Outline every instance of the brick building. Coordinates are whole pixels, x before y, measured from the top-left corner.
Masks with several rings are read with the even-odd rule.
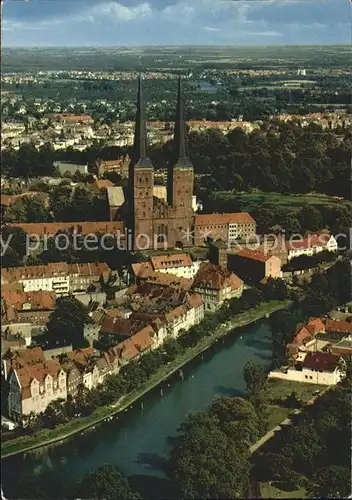
[[[264,253],[252,251],[247,249],[245,249],[233,254],[228,254],[228,267],[246,281],[258,282],[268,277],[275,278],[281,278],[281,260],[277,257],[273,255],[265,255]]]
[[[179,81],[176,116],[174,136],[174,148],[176,163],[169,168],[167,186],[167,201],[155,196],[154,185],[154,168],[147,151],[147,132],[145,110],[142,92],[142,81],[139,77],[136,121],[135,128],[134,149],[129,176],[129,183],[126,201],[120,210],[119,217],[125,220],[127,227],[132,230],[134,250],[143,250],[155,248],[193,246],[192,238],[187,236],[191,232],[194,220],[193,207],[194,174],[193,167],[186,151],[186,136],[182,87],[181,77]]]
[[[131,159],[129,155],[125,155],[113,160],[104,160],[100,158],[96,160],[91,170],[92,172],[100,177],[104,174],[114,172],[121,176],[122,179],[128,178]]]
[[[218,240],[222,240],[226,242],[234,242],[237,240],[246,240],[256,235],[256,223],[249,213],[243,212],[245,213],[206,214],[196,215],[194,225],[194,238],[196,246],[203,245],[208,239]]]

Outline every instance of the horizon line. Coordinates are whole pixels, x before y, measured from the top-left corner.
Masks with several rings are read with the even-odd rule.
[[[63,48],[65,49],[70,48],[124,48],[169,47],[200,47],[204,48],[215,47],[252,47],[250,48],[257,47],[261,48],[270,47],[315,47],[319,46],[324,47],[333,47],[350,46],[350,44],[346,42],[347,43],[314,43],[306,44],[302,43],[284,44],[271,43],[263,44],[244,44],[240,43],[236,44],[167,44],[155,44],[133,45],[80,45],[9,45],[3,44],[2,48],[28,49]]]

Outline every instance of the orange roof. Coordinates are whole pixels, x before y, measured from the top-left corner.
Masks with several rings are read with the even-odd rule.
[[[115,185],[108,179],[97,179],[92,183],[90,187],[92,188],[101,189],[107,189],[108,187],[112,187]]]
[[[13,351],[9,350],[3,355],[3,359],[7,361],[8,368],[12,367],[15,368],[20,368],[29,365],[44,362],[45,358],[44,357],[44,353],[41,347],[34,347],[32,348],[27,348],[23,350],[17,351]]]
[[[243,285],[243,281],[235,274],[220,266],[208,263],[201,264],[201,266],[195,278],[194,282],[193,287],[198,288],[211,288],[216,290],[220,290],[225,287],[230,286],[233,291],[238,289]]]
[[[202,306],[203,306],[204,303],[201,295],[197,293],[190,293],[188,296],[188,304],[189,304],[191,308],[198,308]]]
[[[184,306],[182,305],[179,306],[171,310],[165,314],[165,317],[167,321],[172,321],[186,314],[186,310]]]
[[[312,338],[312,337],[311,333],[307,330],[306,326],[302,326],[298,331],[294,337],[293,341],[299,345],[305,343],[310,339]]]
[[[152,266],[150,262],[142,262],[140,263],[136,263],[132,264],[132,268],[133,272],[136,277],[144,278],[155,275]]]
[[[155,333],[153,329],[150,325],[148,325],[138,332],[133,335],[132,336],[130,340],[131,340],[137,349],[141,352],[149,348],[153,345],[153,341],[152,337],[154,337]]]
[[[96,263],[68,264],[64,262],[60,262],[58,263],[50,263],[46,265],[36,266],[27,266],[12,268],[3,268],[1,271],[1,278],[4,283],[10,283],[14,281],[18,281],[24,279],[30,279],[46,277],[51,277],[59,275],[64,276],[72,275],[93,276],[99,276],[110,271],[106,263]]]
[[[11,292],[2,290],[2,297],[6,302],[9,305],[13,306],[16,310],[22,310],[25,303],[31,303],[31,309],[45,309],[50,310],[55,307],[56,298],[56,294],[53,292],[44,291],[22,292]]]
[[[339,321],[335,320],[327,319],[325,321],[325,327],[327,331],[334,332],[339,332],[348,334],[352,334],[352,323],[350,323],[346,321]]]
[[[192,260],[188,254],[181,253],[179,254],[170,254],[151,257],[150,259],[153,266],[154,270],[159,270],[179,267],[192,266]]]
[[[126,360],[126,361],[131,360],[139,355],[139,352],[137,348],[131,339],[132,338],[129,338],[117,345],[115,350],[113,350],[117,357]]]
[[[41,223],[12,223],[7,226],[20,228],[28,234],[32,234],[41,237],[46,236],[54,236],[60,232],[66,231],[69,233],[76,233],[85,235],[90,233],[95,234],[109,234],[107,233],[116,234],[124,233],[125,228],[123,221],[116,221],[110,222],[63,222]]]
[[[239,213],[229,213],[217,214],[219,213],[195,215],[195,227],[207,227],[216,225],[241,224],[250,223],[255,224],[255,220],[253,218],[249,213],[245,212]]]
[[[320,318],[310,318],[308,323],[306,325],[306,329],[313,335],[314,335],[325,330],[325,326],[323,322]]]
[[[62,113],[58,113],[60,114],[53,114],[52,117],[59,120],[73,122],[89,121],[93,121],[92,117],[89,115],[78,115]]]
[[[184,290],[189,290],[191,287],[194,280],[182,277],[181,277],[168,273],[156,273],[146,278],[146,283],[153,283],[157,285],[168,287],[178,287]]]
[[[16,369],[16,373],[22,389],[21,394],[22,399],[26,399],[31,397],[30,386],[31,382],[35,379],[42,383],[44,382],[45,378],[49,375],[56,379],[58,375],[62,368],[57,360],[47,360],[42,363],[38,363],[33,365],[27,365],[21,368]]]
[[[245,258],[258,261],[265,262],[266,262],[272,258],[278,258],[272,255],[267,255],[262,252],[254,251],[248,249],[244,249],[235,253],[235,255]]]

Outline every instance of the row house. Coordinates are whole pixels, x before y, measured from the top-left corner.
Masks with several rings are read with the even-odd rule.
[[[317,253],[324,251],[336,252],[338,248],[338,244],[334,236],[328,233],[324,232],[319,234],[312,234],[298,240],[294,240],[287,242],[287,260],[289,261],[294,258],[302,255],[311,256]]]
[[[110,274],[110,270],[105,263],[92,263],[68,264],[64,262],[50,264],[39,266],[26,266],[14,268],[4,268],[1,272],[2,283],[7,284],[15,282],[23,284],[24,292],[34,292],[38,291],[55,292],[56,295],[65,295],[72,293],[85,292],[90,285],[98,285],[101,276],[106,280]]]
[[[13,291],[6,289],[1,292],[1,316],[3,324],[6,323],[22,323],[31,322],[36,323],[40,322],[46,324],[50,315],[52,310],[55,308],[56,298],[56,294],[52,292],[44,291],[25,292]]]
[[[57,399],[67,399],[67,382],[66,373],[57,361],[53,360],[49,360],[40,363],[28,365],[21,368],[11,368],[8,378],[8,413],[11,420],[22,423],[25,416],[33,412],[36,414],[43,412],[50,403]]]
[[[213,311],[217,309],[227,300],[241,297],[243,290],[243,281],[235,274],[222,267],[209,263],[204,263],[201,267],[193,283],[192,290],[200,295],[204,301],[205,309],[209,311]]]

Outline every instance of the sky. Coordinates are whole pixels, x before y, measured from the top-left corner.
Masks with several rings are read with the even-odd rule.
[[[149,45],[273,45],[306,44],[342,44],[351,43],[351,0],[25,0],[2,0],[2,46],[138,46]]]

